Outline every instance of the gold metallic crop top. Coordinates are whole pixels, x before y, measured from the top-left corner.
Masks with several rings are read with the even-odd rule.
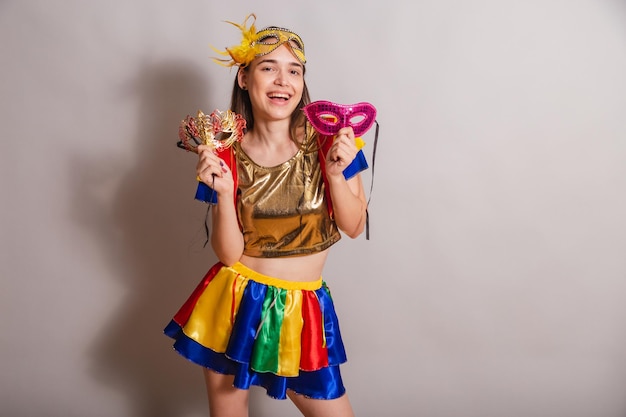
[[[238,190],[237,211],[244,238],[244,254],[253,257],[279,257],[304,255],[322,251],[337,242],[341,237],[335,222],[330,218],[324,190],[325,185],[317,152],[305,152],[301,149],[289,160],[275,167],[262,167],[253,162],[238,144],[234,148],[237,161]]]

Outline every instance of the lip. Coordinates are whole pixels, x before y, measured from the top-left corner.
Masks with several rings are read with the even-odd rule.
[[[285,92],[281,92],[275,91],[267,94],[268,99],[272,102],[272,103],[281,105],[289,103],[292,98],[292,94]]]
[[[289,92],[283,91],[270,91],[267,95],[269,96],[267,97],[276,96],[286,96],[287,98],[291,98],[292,96],[293,95]]]

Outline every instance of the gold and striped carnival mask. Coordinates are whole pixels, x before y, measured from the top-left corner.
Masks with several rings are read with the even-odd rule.
[[[214,58],[214,61],[223,66],[231,67],[236,65],[244,69],[253,60],[258,57],[269,54],[283,44],[287,45],[293,54],[302,64],[306,63],[304,51],[304,44],[299,35],[287,29],[273,26],[265,28],[257,32],[254,23],[257,17],[253,14],[249,14],[241,25],[229,21],[225,22],[235,26],[241,30],[242,34],[242,40],[240,44],[232,47],[225,48],[225,52],[212,48],[219,54],[225,56],[230,56],[230,59],[220,59]],[[251,17],[253,20],[248,29],[247,22]]]

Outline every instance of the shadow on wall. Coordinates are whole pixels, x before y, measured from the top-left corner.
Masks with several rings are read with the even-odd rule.
[[[205,207],[193,199],[196,184],[186,188],[195,166],[195,155],[176,149],[178,123],[187,114],[206,106],[207,88],[198,71],[179,63],[146,68],[124,94],[138,95],[141,104],[135,139],[137,148],[135,161],[131,161],[132,168],[122,181],[112,201],[100,202],[92,189],[104,176],[115,177],[116,162],[100,155],[92,160],[79,159],[72,168],[82,175],[74,175],[77,200],[75,217],[91,234],[101,247],[106,261],[126,293],[123,299],[111,306],[111,316],[90,348],[92,363],[91,373],[96,380],[122,394],[133,417],[166,417],[196,415],[207,410],[203,378],[199,368],[189,363],[172,350],[170,339],[163,335],[162,330],[215,259],[209,248],[202,248]],[[198,231],[196,236],[188,230]]]
[[[217,107],[207,100],[211,95],[201,72],[188,65],[175,63],[144,69],[133,84],[122,93],[139,96],[141,105],[135,138],[136,146],[136,160],[130,161],[132,168],[122,180],[112,200],[107,178],[116,178],[129,162],[99,154],[93,157],[79,156],[74,159],[70,176],[75,182],[74,220],[96,241],[102,252],[107,266],[126,292],[123,298],[111,306],[111,317],[103,319],[105,325],[90,346],[91,374],[93,378],[122,396],[128,403],[129,417],[177,417],[207,415],[208,407],[201,369],[183,358],[172,349],[172,340],[163,335],[163,329],[182,305],[209,268],[217,259],[209,247],[203,247],[206,237],[204,226],[207,206],[194,200],[195,181],[190,182],[196,163],[196,156],[176,148],[178,124],[183,117],[200,109],[208,113]],[[250,390],[251,417],[276,416],[275,408],[287,406],[272,403],[260,388]]]

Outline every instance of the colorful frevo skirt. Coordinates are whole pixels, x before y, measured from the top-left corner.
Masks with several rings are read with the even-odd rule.
[[[252,384],[264,387],[270,397],[285,399],[287,390],[315,399],[333,399],[342,396],[345,391],[338,366],[347,360],[333,303],[328,288],[321,278],[313,282],[293,282],[262,275],[238,263],[229,268],[220,263],[212,267],[163,332],[175,340],[174,349],[190,361],[219,373],[234,375],[234,387],[247,390]]]

